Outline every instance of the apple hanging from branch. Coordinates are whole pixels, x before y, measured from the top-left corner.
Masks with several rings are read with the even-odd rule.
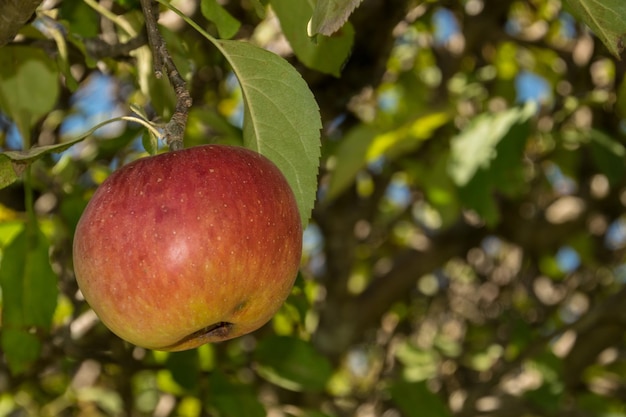
[[[166,153],[137,160],[115,171],[95,192],[78,223],[73,244],[74,265],[77,282],[86,300],[107,327],[120,337],[136,345],[152,349],[172,351],[190,349],[205,343],[226,340],[254,331],[269,321],[290,293],[300,264],[302,245],[302,226],[295,197],[283,174],[268,158],[246,148],[220,145],[206,145]]]

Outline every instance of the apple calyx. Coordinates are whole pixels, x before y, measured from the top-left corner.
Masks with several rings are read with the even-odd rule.
[[[230,335],[235,324],[227,322],[219,322],[203,328],[191,333],[172,345],[158,349],[157,350],[173,351],[180,350],[180,348],[192,342],[196,342],[199,340],[216,341],[227,340],[231,338]]]

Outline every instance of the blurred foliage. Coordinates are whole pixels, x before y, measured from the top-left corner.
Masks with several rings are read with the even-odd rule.
[[[307,0],[180,0],[173,3],[237,56],[230,56],[164,7],[160,8],[163,35],[194,100],[186,131],[186,146],[220,142],[261,148],[276,135],[283,141],[276,152],[297,172],[315,159],[313,135],[299,143],[300,126],[282,127],[294,114],[313,117],[277,74],[245,59],[271,56],[254,45],[286,58],[279,68],[297,69],[319,105],[323,125],[320,175],[301,192],[318,196],[305,237],[301,272],[289,299],[269,324],[252,334],[230,341],[172,354],[133,347],[111,334],[98,320],[79,294],[72,271],[71,245],[75,224],[95,188],[116,168],[136,158],[163,151],[164,145],[137,123],[120,117],[133,115],[158,125],[170,118],[176,100],[168,83],[153,76],[151,52],[144,42],[128,49],[123,46],[140,35],[143,21],[139,0],[45,2],[16,38],[0,50],[0,289],[0,416],[185,416],[404,417],[626,416],[626,215],[626,88],[623,49],[626,33],[626,13],[622,0],[428,0],[311,1]],[[264,141],[253,143],[242,121],[251,108]],[[240,75],[252,82],[240,88]],[[225,38],[250,42],[245,47]],[[304,129],[318,129],[314,119]]]

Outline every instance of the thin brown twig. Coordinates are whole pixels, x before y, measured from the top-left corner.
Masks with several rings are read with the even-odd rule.
[[[192,104],[192,100],[184,80],[180,75],[170,55],[164,40],[158,28],[157,22],[159,15],[157,4],[152,0],[141,0],[141,4],[144,14],[146,25],[148,41],[153,54],[154,64],[154,71],[157,78],[161,78],[163,69],[165,71],[170,83],[174,89],[177,99],[175,110],[170,121],[166,125],[164,131],[165,140],[171,150],[178,150],[183,148],[183,138],[188,116],[188,111]]]

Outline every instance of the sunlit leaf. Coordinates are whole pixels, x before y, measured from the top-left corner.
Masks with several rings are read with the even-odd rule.
[[[330,36],[344,25],[350,15],[363,0],[317,0],[315,8],[307,29],[309,36],[313,36],[319,34]]]
[[[354,36],[354,29],[348,22],[342,30],[331,37],[319,36],[315,42],[307,35],[306,26],[313,10],[312,0],[271,0],[272,7],[280,21],[282,30],[299,60],[308,67],[322,72],[331,74],[338,77],[344,64],[350,54]]]
[[[204,17],[212,22],[216,25],[219,35],[223,39],[230,39],[236,34],[242,24],[236,19],[223,7],[215,0],[201,0],[201,11]]]
[[[0,56],[0,109],[14,121],[22,137],[29,138],[30,130],[38,120],[54,108],[59,95],[58,71],[55,64],[42,49],[25,46],[15,46],[11,45],[3,47]]]
[[[509,132],[513,126],[528,119],[534,112],[533,106],[528,106],[522,109],[515,108],[496,114],[486,113],[476,117],[468,127],[464,128],[462,132],[452,139],[451,146],[451,157],[449,167],[449,173],[457,185],[464,186],[469,182],[479,169],[488,167],[491,162],[498,156],[494,149]]]
[[[421,116],[392,130],[385,132],[381,132],[372,127],[365,125],[359,125],[346,134],[334,155],[334,169],[324,196],[325,200],[331,201],[353,183],[359,171],[368,164],[382,157],[390,161],[416,149],[424,141],[430,138],[437,129],[449,121],[450,117],[446,112],[433,112]]]
[[[622,0],[565,0],[565,4],[573,14],[587,24],[590,28],[602,41],[613,55],[617,57],[623,52],[626,42],[626,3]]]
[[[326,357],[317,352],[311,344],[299,339],[288,336],[276,336],[263,339],[259,344],[255,353],[255,359],[258,363],[257,370],[261,376],[273,383],[287,389],[295,391],[318,391],[324,389],[332,374],[332,366]]]
[[[496,114],[485,113],[475,118],[473,122],[451,141],[451,155],[448,165],[448,173],[459,189],[459,195],[466,206],[475,210],[490,225],[496,224],[500,218],[493,196],[495,190],[507,195],[515,195],[524,185],[522,155],[529,130],[528,121],[534,113],[535,105],[528,105],[523,108],[515,108]]]

